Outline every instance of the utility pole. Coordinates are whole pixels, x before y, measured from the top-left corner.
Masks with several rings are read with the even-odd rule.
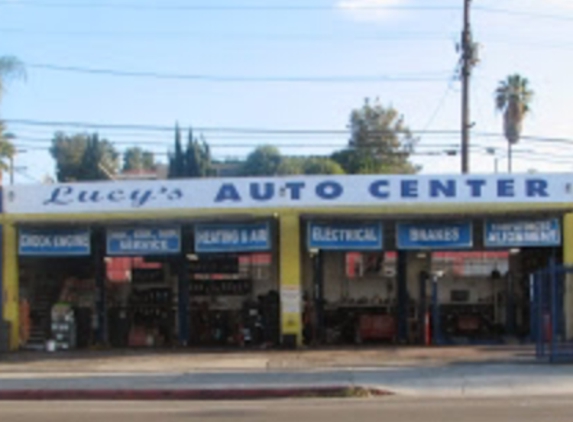
[[[470,82],[472,69],[476,62],[475,48],[472,37],[470,17],[471,0],[464,0],[464,20],[461,44],[461,69],[462,91],[462,122],[461,169],[464,174],[469,173],[469,153],[470,131],[471,126],[470,117]]]
[[[14,183],[14,170],[15,172],[14,165],[14,157],[12,154],[9,158],[9,181],[10,185],[13,185]]]

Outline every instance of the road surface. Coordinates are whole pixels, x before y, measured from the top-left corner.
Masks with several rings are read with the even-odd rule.
[[[74,422],[78,421],[87,422],[236,422],[357,422],[383,421],[394,422],[514,422],[570,422],[573,417],[573,396],[562,396],[553,398],[472,399],[419,399],[397,398],[354,400],[345,399],[333,400],[264,401],[256,402],[142,402],[132,403],[110,402],[20,402],[0,403],[1,422]]]

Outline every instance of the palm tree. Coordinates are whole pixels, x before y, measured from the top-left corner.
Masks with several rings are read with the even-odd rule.
[[[6,132],[6,128],[4,122],[0,121],[0,176],[2,171],[10,171],[10,182],[13,183],[13,160],[16,153],[15,147],[12,141],[15,139],[14,135]],[[13,56],[0,56],[0,103],[2,99],[2,95],[5,91],[7,79],[15,78],[25,78],[25,69],[23,63]]]
[[[523,122],[526,115],[530,112],[530,108],[534,93],[529,87],[529,80],[518,74],[514,74],[509,76],[500,82],[495,92],[495,98],[496,110],[503,112],[504,126],[504,133],[508,142],[509,164],[509,170],[511,173],[511,147],[519,142],[523,126]]]
[[[0,120],[0,171],[12,171],[13,164],[13,160],[16,153],[16,150],[12,140],[15,139],[15,136],[5,131],[5,124]],[[10,180],[12,183],[12,174]]]
[[[11,78],[21,78],[25,77],[25,69],[23,63],[16,58],[12,56],[0,56],[0,100],[2,99],[2,95],[5,90],[6,86],[6,81]]]

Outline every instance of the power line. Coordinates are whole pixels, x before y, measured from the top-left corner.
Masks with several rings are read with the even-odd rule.
[[[15,168],[14,171],[19,174],[32,181],[39,183],[41,183],[41,181],[35,177],[30,175],[29,173],[23,170]]]
[[[515,10],[506,8],[502,8],[483,6],[476,6],[473,8],[477,11],[485,13],[506,15],[511,16],[520,17],[524,17],[538,19],[543,19],[563,21],[573,21],[573,16],[549,14],[525,11],[521,10]]]
[[[30,119],[15,119],[2,119],[9,125],[28,127],[72,128],[86,131],[97,130],[115,130],[119,131],[130,130],[149,132],[174,132],[175,126],[140,124],[111,124],[75,121],[50,121]],[[212,127],[190,126],[195,133],[212,135],[217,134],[240,135],[246,136],[250,135],[263,136],[267,135],[278,136],[316,136],[343,135],[348,136],[352,133],[347,129],[313,129],[309,128],[299,129],[266,128],[256,127]],[[523,135],[520,139],[535,142],[573,144],[573,138],[565,138],[534,135]],[[451,129],[427,130],[411,129],[407,131],[413,135],[459,135],[459,130]],[[472,132],[475,137],[504,139],[503,133],[485,132]],[[387,131],[372,131],[368,133],[373,136],[397,132],[393,130]],[[184,126],[180,126],[182,131],[186,130]],[[398,133],[406,134],[406,130]]]
[[[159,11],[157,10],[173,11],[216,12],[309,12],[334,11],[342,9],[335,6],[305,5],[301,4],[297,5],[281,5],[273,6],[257,4],[247,4],[231,6],[229,5],[215,5],[209,4],[195,5],[173,4],[153,4],[110,2],[109,3],[101,2],[96,3],[80,2],[75,3],[69,2],[40,2],[21,0],[15,1],[0,1],[1,6],[45,8],[86,9],[140,10]],[[449,5],[418,6],[412,5],[358,5],[351,10],[370,10],[417,11],[434,12],[455,11],[459,8]]]
[[[142,124],[110,124],[73,121],[50,121],[30,119],[4,119],[4,122],[11,125],[32,126],[39,126],[77,128],[89,130],[98,129],[130,130],[154,131],[159,132],[169,132],[173,133],[175,129],[175,125],[169,126]],[[351,130],[345,129],[284,129],[252,127],[210,127],[192,126],[191,129],[198,133],[220,133],[243,134],[256,134],[261,135],[270,134],[293,135],[297,136],[304,135],[349,135]],[[404,133],[409,132],[413,134],[459,134],[459,131],[450,129],[425,131],[412,130],[399,132]],[[374,135],[376,134],[395,133],[395,129],[386,131],[371,131],[370,134]],[[502,136],[497,134],[492,134],[492,136]],[[183,125],[180,130],[184,130]]]
[[[319,143],[313,144],[289,141],[288,144],[273,142],[272,145],[281,148],[309,148],[313,149],[328,148],[340,148],[338,149],[349,148],[348,143]],[[173,145],[160,141],[138,140],[126,141],[128,140],[107,140],[112,144],[116,145],[133,146],[133,145],[140,146],[170,147]],[[224,143],[209,141],[208,143],[211,148],[254,148],[265,144],[264,140],[260,140],[263,142]],[[54,139],[26,136],[18,136],[15,141],[30,143],[35,147],[40,143],[51,143]],[[416,145],[416,148],[426,149],[430,148],[439,149],[451,149],[459,147],[452,142],[451,144],[422,144]],[[376,146],[376,144],[370,144],[358,145],[357,148],[371,148]]]
[[[444,80],[443,78],[434,76],[421,76],[432,74],[432,72],[421,73],[410,76],[396,76],[380,75],[368,76],[364,75],[360,76],[292,76],[288,77],[274,76],[257,76],[253,77],[245,76],[234,76],[187,74],[164,73],[145,71],[131,71],[96,68],[92,68],[73,66],[63,66],[48,64],[43,64],[27,63],[26,66],[30,68],[52,71],[111,76],[118,77],[128,77],[181,80],[190,80],[208,82],[272,83],[361,83],[384,82],[431,82]],[[438,71],[433,74],[445,73]]]
[[[251,40],[264,42],[271,41],[299,41],[303,42],[312,41],[346,41],[350,42],[365,41],[439,41],[452,40],[441,32],[430,32],[410,31],[372,34],[310,33],[258,33],[232,32],[222,33],[191,31],[134,31],[112,30],[98,31],[74,30],[43,30],[9,27],[0,29],[0,33],[11,33],[44,36],[103,37],[107,38],[128,37],[140,38],[144,37],[159,38],[157,37],[196,38],[203,42],[212,40],[233,41]]]
[[[448,83],[445,91],[440,99],[436,108],[430,117],[428,121],[424,127],[423,132],[427,131],[432,125],[443,107],[448,96],[452,90],[453,86],[454,78],[452,78]],[[457,65],[455,70],[454,68],[454,73],[456,73],[458,67]]]

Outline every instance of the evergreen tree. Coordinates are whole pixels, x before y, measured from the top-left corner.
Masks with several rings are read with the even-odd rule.
[[[174,153],[169,155],[169,165],[168,178],[181,178],[185,177],[185,157],[182,146],[181,141],[181,132],[178,124],[176,124],[175,131],[175,149]]]

